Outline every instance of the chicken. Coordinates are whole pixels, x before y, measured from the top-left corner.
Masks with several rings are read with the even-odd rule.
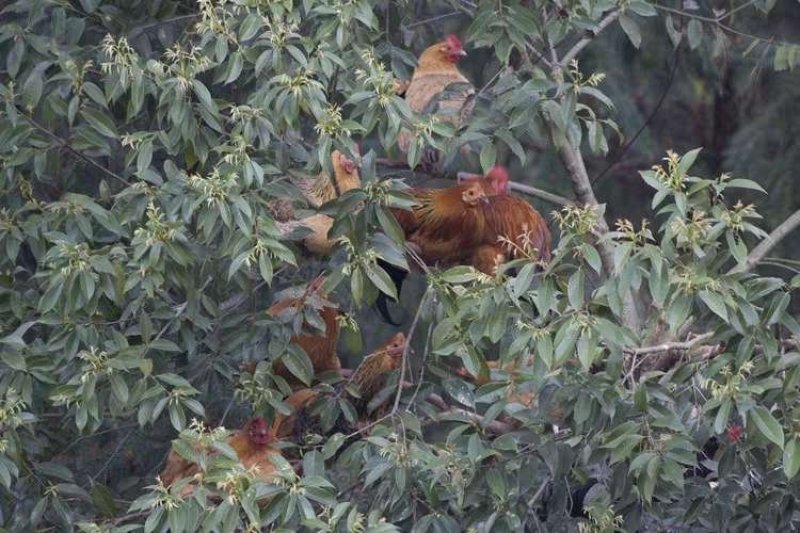
[[[387,375],[400,367],[406,344],[406,337],[402,332],[394,335],[386,341],[378,348],[364,358],[349,380],[339,385],[339,395],[343,386],[351,384],[360,396],[356,407],[360,416],[366,416],[369,403],[384,386]],[[288,415],[276,413],[272,428],[273,433],[279,438],[298,437],[303,430],[300,426],[307,418],[308,410],[324,392],[314,389],[305,388],[295,391],[285,401],[292,409],[292,413]]]
[[[405,91],[405,99],[412,111],[421,114],[433,114],[440,120],[448,122],[459,128],[471,116],[474,106],[475,87],[459,72],[456,63],[466,55],[461,42],[457,36],[449,35],[445,40],[429,47],[420,55],[418,64]],[[408,153],[412,140],[412,133],[402,132],[398,137],[398,146],[403,153]],[[403,90],[399,85],[395,90]]]
[[[348,191],[362,187],[356,162],[334,149],[331,154],[331,160],[334,171],[334,177],[332,181],[327,174],[323,173],[314,178],[304,177],[296,179],[294,183],[299,189],[310,205],[317,209]],[[271,210],[276,219],[279,230],[285,236],[298,228],[306,228],[311,231],[303,239],[304,247],[313,254],[320,256],[330,255],[334,249],[336,243],[328,238],[328,233],[333,224],[333,218],[327,215],[319,213],[299,220],[291,220],[292,216],[287,216],[285,201],[277,201],[272,203]]]
[[[325,172],[314,178],[303,177],[297,179],[293,182],[299,189],[310,205],[317,208],[346,192],[361,186],[359,173],[355,162],[337,150],[333,150],[330,155],[334,173],[333,181]]]
[[[535,392],[528,390],[519,390],[516,383],[519,377],[521,369],[518,366],[516,361],[501,365],[499,361],[487,361],[486,364],[489,370],[489,375],[479,376],[474,376],[468,372],[465,368],[459,368],[456,372],[456,374],[472,381],[479,386],[485,385],[493,381],[506,383],[506,391],[505,398],[508,403],[515,403],[531,409],[537,405],[537,398]],[[503,372],[493,380],[491,376],[492,371],[499,372]]]
[[[503,194],[489,197],[480,207],[485,223],[486,231],[483,236],[484,242],[473,250],[470,262],[476,269],[490,275],[495,275],[498,266],[512,259],[530,257],[540,261],[549,261],[551,253],[551,235],[545,219],[528,203],[519,197]]]
[[[262,416],[256,416],[248,421],[243,428],[230,435],[226,440],[226,444],[235,451],[238,459],[244,469],[253,473],[255,480],[270,483],[276,479],[277,468],[270,459],[273,455],[280,455],[280,451],[270,445],[277,439]],[[167,457],[165,468],[159,476],[161,483],[168,488],[181,479],[197,477],[201,470],[197,464],[186,459],[171,449]],[[179,494],[183,497],[188,497],[193,492],[195,487],[193,483],[187,483],[181,487]],[[208,453],[210,457],[217,457],[220,453],[215,450]]]
[[[336,349],[340,326],[337,319],[338,310],[332,303],[326,300],[326,295],[321,290],[325,280],[324,276],[319,276],[310,283],[299,297],[281,299],[273,304],[267,311],[270,316],[285,318],[294,317],[299,313],[308,311],[303,308],[310,307],[311,312],[318,312],[325,325],[325,330],[321,332],[297,332],[292,337],[290,341],[303,349],[311,361],[315,373],[327,371],[340,371],[341,365]],[[278,360],[273,363],[273,373],[290,380],[295,380],[282,361]],[[312,326],[303,320],[301,328],[307,331]]]
[[[508,174],[503,167],[495,166],[482,178],[442,189],[415,188],[410,191],[418,203],[411,211],[396,209],[391,210],[403,230],[406,240],[426,264],[439,264],[445,266],[467,263],[473,260],[483,264],[494,264],[497,252],[494,248],[497,238],[494,231],[487,228],[484,210],[481,206],[489,201],[489,196],[504,194],[508,191]],[[405,270],[380,260],[381,265],[393,281],[398,295],[407,274]],[[392,319],[388,310],[388,297],[381,292],[376,299],[376,308],[387,323],[400,325]],[[481,245],[488,245],[483,249],[473,254]],[[491,255],[491,260],[485,258],[487,254]]]

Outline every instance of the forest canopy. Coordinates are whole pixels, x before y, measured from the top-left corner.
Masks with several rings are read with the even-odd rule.
[[[791,1],[489,0],[14,0],[0,3],[0,434],[0,524],[7,531],[447,531],[792,530],[800,526],[800,363],[798,310],[800,197],[797,193],[800,6]]]

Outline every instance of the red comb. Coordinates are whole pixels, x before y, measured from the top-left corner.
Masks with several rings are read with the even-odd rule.
[[[458,36],[454,34],[451,34],[446,37],[446,42],[456,49],[459,50],[463,48],[463,45],[461,41],[458,37]]]

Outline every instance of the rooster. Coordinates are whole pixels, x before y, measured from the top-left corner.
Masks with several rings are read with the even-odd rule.
[[[390,209],[404,232],[406,240],[424,263],[447,266],[475,261],[481,265],[495,262],[496,252],[493,248],[497,239],[496,232],[486,225],[487,221],[485,205],[495,196],[507,193],[509,180],[507,171],[502,167],[496,166],[480,179],[441,189],[416,188],[409,191],[418,203],[411,211],[399,209]],[[381,265],[395,283],[398,296],[407,273],[405,270],[381,260]],[[388,297],[382,293],[377,296],[376,306],[383,319],[394,325],[399,325],[391,318],[388,308]],[[477,252],[477,248],[491,244]],[[485,257],[487,253],[491,256],[490,260]]]
[[[269,427],[262,416],[256,416],[248,421],[243,428],[235,432],[226,439],[226,444],[234,451],[244,470],[252,472],[256,481],[271,483],[277,479],[277,469],[270,458],[281,453],[278,449],[271,446],[276,440],[275,435]],[[159,476],[160,482],[168,488],[183,478],[198,478],[201,473],[200,467],[195,463],[186,459],[172,449],[168,453],[165,467]],[[186,483],[178,490],[181,497],[188,497],[194,490],[194,483]],[[216,457],[220,454],[213,450],[209,456]]]
[[[388,374],[399,368],[402,362],[402,355],[406,347],[406,337],[402,332],[394,335],[386,341],[378,348],[365,357],[353,374],[350,380],[339,385],[339,395],[343,386],[352,385],[360,397],[356,406],[359,416],[366,416],[369,404],[384,387]],[[305,388],[295,391],[284,402],[292,408],[292,412],[289,416],[276,413],[272,428],[273,433],[280,438],[293,436],[297,439],[304,430],[304,425],[307,421],[310,408],[321,397],[327,395],[323,391]]]
[[[461,74],[456,65],[458,61],[467,55],[459,38],[450,34],[445,40],[428,47],[419,57],[418,64],[407,87],[405,87],[405,99],[412,111],[421,114],[433,114],[440,120],[448,122],[459,128],[471,116],[474,106],[475,89],[468,79]],[[408,153],[412,141],[412,135],[406,131],[398,135],[398,146],[403,153]],[[397,91],[403,90],[398,83]]]
[[[362,187],[356,162],[347,157],[337,150],[331,152],[331,160],[334,172],[332,181],[325,172],[316,177],[302,177],[295,180],[294,184],[298,187],[310,206],[317,209],[348,191]],[[303,239],[303,243],[306,249],[315,255],[322,256],[330,255],[334,251],[335,243],[328,238],[328,234],[333,224],[333,218],[327,215],[319,213],[304,218],[300,220],[291,220],[293,213],[293,209],[289,209],[279,201],[273,204],[273,213],[279,221],[277,224],[281,233],[285,236],[298,228],[305,228],[311,231]]]
[[[299,297],[286,297],[275,302],[267,311],[270,316],[280,318],[285,320],[292,319],[295,323],[299,322],[298,314],[308,311],[304,309],[309,306],[312,313],[318,313],[325,325],[325,330],[320,332],[295,332],[290,341],[303,349],[311,361],[315,373],[330,371],[340,372],[341,364],[336,351],[336,345],[338,338],[340,326],[337,319],[338,310],[332,303],[326,300],[326,294],[321,290],[325,280],[324,276],[319,276],[310,283]],[[273,363],[273,373],[290,380],[294,379],[282,361],[278,360]],[[303,329],[307,330],[311,327],[305,319],[297,329]]]

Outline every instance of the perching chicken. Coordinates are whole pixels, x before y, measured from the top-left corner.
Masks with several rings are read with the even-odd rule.
[[[487,243],[487,231],[484,209],[480,206],[489,201],[488,195],[504,194],[508,189],[508,175],[504,168],[497,166],[480,179],[441,189],[414,188],[409,191],[419,203],[411,211],[398,209],[391,210],[403,230],[406,240],[416,251],[422,261],[429,265],[438,264],[444,266],[471,263],[474,251],[484,244],[491,245],[474,259],[484,261],[483,257],[487,252],[495,255],[492,247],[496,240],[495,236]],[[381,261],[381,265],[393,281],[399,295],[404,280],[407,274],[405,270]],[[400,325],[392,319],[388,310],[388,297],[382,293],[377,296],[376,305],[379,312],[388,323]]]
[[[360,177],[355,162],[335,149],[331,154],[331,159],[334,170],[334,179],[332,180],[324,173],[314,178],[301,178],[296,180],[295,184],[300,190],[310,205],[317,208],[346,192],[361,187]],[[277,224],[282,234],[287,235],[299,227],[310,229],[310,233],[303,238],[304,247],[312,253],[319,256],[331,255],[336,243],[328,238],[328,233],[333,224],[333,218],[327,215],[319,213],[299,220],[282,220]],[[277,214],[280,204],[276,202],[273,212]]]
[[[540,261],[548,262],[551,254],[551,235],[545,219],[526,201],[518,197],[504,194],[488,197],[488,200],[480,206],[485,222],[486,231],[483,244],[474,250],[470,262],[476,269],[490,275],[495,275],[498,266],[510,260],[528,257]]]
[[[359,188],[361,184],[357,166],[355,162],[337,150],[332,150],[331,155],[331,160],[334,171],[333,181],[325,172],[314,178],[299,178],[293,181],[311,206],[317,208],[350,190]]]
[[[412,111],[422,114],[435,114],[439,120],[448,122],[459,128],[471,116],[474,105],[475,88],[459,71],[456,64],[466,53],[458,36],[450,35],[443,41],[430,46],[421,54],[411,80],[405,91],[405,99]],[[413,138],[407,131],[398,136],[398,146],[403,153],[407,153]]]
[[[291,342],[301,347],[306,353],[311,361],[315,373],[327,371],[340,371],[341,364],[336,351],[336,345],[338,338],[340,325],[337,319],[338,312],[336,307],[330,302],[325,299],[327,295],[320,291],[325,280],[324,276],[317,276],[299,297],[289,297],[279,300],[266,311],[271,317],[293,318],[295,323],[299,322],[298,313],[318,313],[325,325],[325,331],[317,331],[310,333],[311,326],[307,321],[303,321],[300,327],[304,332],[297,332],[291,337]],[[273,373],[293,381],[293,376],[281,361],[277,360],[273,364]]]
[[[356,406],[359,416],[363,417],[368,415],[367,410],[369,403],[384,386],[388,374],[399,368],[402,361],[402,355],[406,345],[406,337],[402,332],[394,335],[370,354],[366,356],[348,381],[337,385],[338,394],[341,394],[342,387],[351,385],[360,396]],[[298,438],[304,431],[303,424],[307,423],[309,416],[308,411],[320,396],[327,394],[319,390],[306,388],[295,391],[284,402],[292,408],[292,413],[288,415],[276,413],[272,428],[275,435],[280,438],[294,437]]]
[[[226,443],[236,452],[239,461],[244,469],[253,473],[256,480],[268,483],[273,482],[276,477],[277,468],[270,460],[271,456],[280,455],[280,451],[270,445],[277,439],[262,416],[258,416],[249,420],[242,429],[238,430],[226,439]],[[162,483],[168,487],[181,479],[194,477],[200,473],[200,468],[197,464],[182,457],[172,448],[167,457],[165,468],[159,476]],[[193,491],[195,486],[191,483],[187,483],[180,490],[180,495],[187,498]],[[209,457],[215,457],[220,454],[216,450],[209,452]]]

